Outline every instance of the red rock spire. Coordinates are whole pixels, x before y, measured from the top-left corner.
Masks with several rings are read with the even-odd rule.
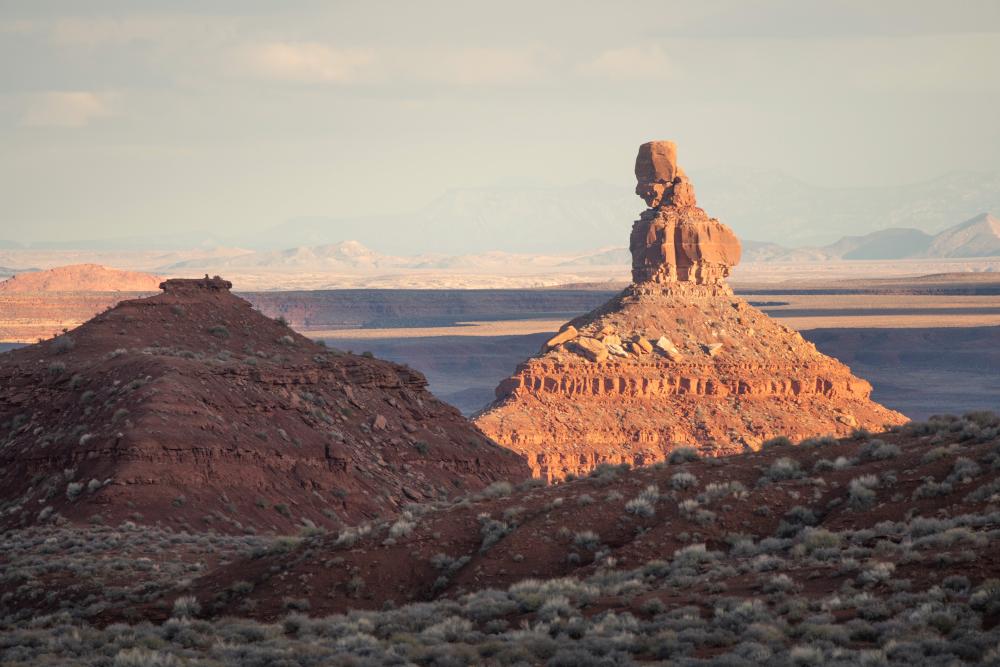
[[[740,259],[740,244],[732,230],[697,207],[694,189],[683,170],[677,164],[675,143],[668,141],[652,141],[640,146],[635,165],[637,183],[636,192],[650,207],[633,226],[630,242],[633,264],[633,283],[660,283],[689,282],[699,284],[715,284],[724,280]]]

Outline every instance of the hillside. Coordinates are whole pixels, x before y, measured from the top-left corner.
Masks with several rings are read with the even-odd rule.
[[[247,531],[290,532],[305,526],[336,526],[397,512],[407,503],[447,496],[499,480],[524,478],[528,469],[518,457],[496,446],[448,406],[427,393],[425,379],[416,371],[383,361],[324,348],[253,309],[249,303],[231,294],[226,280],[166,281],[163,293],[144,299],[124,301],[69,333],[2,355],[0,370],[0,529],[54,521],[118,523],[126,518],[141,524],[234,533]]]
[[[940,583],[935,565],[954,555],[948,574],[967,576],[971,587],[1000,574],[1000,564],[989,556],[1000,517],[996,512],[1000,478],[992,462],[1000,460],[997,415],[979,413],[900,427],[890,433],[843,439],[817,438],[794,445],[778,438],[759,452],[705,461],[687,449],[663,464],[630,470],[628,466],[602,466],[588,477],[558,485],[497,485],[456,502],[412,509],[412,515],[305,541],[296,551],[233,563],[190,587],[214,615],[252,608],[252,616],[269,620],[283,615],[287,598],[304,598],[312,615],[381,608],[387,598],[399,603],[454,598],[490,589],[502,591],[524,580],[572,577],[592,583],[635,580],[618,594],[597,594],[589,601],[597,609],[639,610],[654,597],[670,608],[711,606],[713,598],[758,597],[776,579],[789,578],[782,588],[819,601],[851,583],[878,596],[889,595],[888,579],[909,579],[915,594]],[[866,586],[863,573],[880,562],[897,567],[874,586]],[[690,566],[698,576],[672,580]],[[234,593],[235,582],[247,581],[246,592]],[[654,568],[661,568],[659,576],[643,576]]]
[[[0,655],[12,664],[77,664],[80,643],[57,639],[66,632],[123,659],[118,664],[174,664],[172,660],[211,660],[224,664],[270,664],[305,654],[316,664],[473,664],[632,665],[664,660],[674,664],[925,664],[994,663],[1000,634],[1000,563],[994,558],[1000,537],[1000,417],[988,412],[899,426],[890,433],[789,443],[778,438],[759,452],[703,461],[688,451],[653,467],[604,466],[583,478],[555,486],[497,484],[453,501],[412,506],[403,516],[327,533],[277,539],[176,533],[133,526],[41,527],[3,534],[9,547],[0,554],[0,626],[9,628]]]

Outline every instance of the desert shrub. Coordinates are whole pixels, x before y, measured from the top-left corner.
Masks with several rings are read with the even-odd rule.
[[[781,481],[802,478],[804,474],[799,463],[795,460],[787,457],[781,457],[772,463],[764,474],[763,478],[767,481]]]
[[[927,451],[922,457],[922,463],[927,464],[950,456],[953,453],[947,448],[938,446]]]
[[[970,582],[967,577],[959,575],[952,575],[945,578],[942,582],[942,587],[947,590],[959,593],[967,591],[970,587]]]
[[[221,324],[217,324],[207,328],[207,332],[213,336],[221,339],[225,339],[229,338],[231,334],[226,326]]]
[[[982,428],[991,428],[1000,426],[1000,415],[990,411],[974,411],[963,414],[963,420],[974,423]]]
[[[820,550],[833,549],[839,548],[841,541],[840,535],[822,528],[814,528],[810,527],[803,530],[802,542],[807,553],[811,554]]]
[[[197,599],[193,596],[181,596],[175,599],[172,610],[172,616],[176,618],[189,618],[196,617],[200,612],[201,608]]]
[[[958,457],[955,461],[946,481],[954,484],[968,481],[977,476],[982,472],[981,467],[974,461],[965,457]]]
[[[913,499],[922,499],[938,497],[950,494],[954,491],[952,484],[946,481],[938,482],[931,477],[926,477],[921,485],[914,490],[913,495]]]
[[[778,574],[767,580],[762,586],[763,593],[786,593],[796,589],[796,583],[792,578],[785,574]]]
[[[112,663],[112,667],[178,667],[182,664],[180,660],[170,653],[139,648],[125,648],[118,651]]]
[[[865,443],[859,450],[859,459],[863,461],[877,461],[893,459],[899,456],[901,452],[900,448],[895,445],[886,443],[878,439],[874,439]]]
[[[480,532],[482,539],[480,548],[480,552],[485,552],[512,531],[512,527],[506,522],[493,519],[485,514],[479,515],[480,527]]]
[[[361,539],[370,534],[371,530],[371,526],[367,524],[355,527],[349,527],[342,530],[338,535],[334,543],[335,547],[351,547]]]
[[[513,491],[513,485],[507,481],[498,481],[491,484],[480,492],[481,495],[488,498],[496,498],[507,497],[511,495]]]
[[[388,532],[390,538],[396,539],[397,538],[406,536],[410,534],[416,526],[416,522],[412,520],[412,516],[407,513],[405,513],[391,525]]]
[[[659,488],[655,485],[649,485],[635,498],[626,503],[625,508],[627,512],[642,517],[652,517],[655,513],[655,505],[658,500],[660,495]]]
[[[67,334],[64,334],[54,339],[52,347],[56,354],[63,354],[75,349],[75,340]]]
[[[872,562],[858,575],[858,582],[864,584],[871,584],[884,583],[891,579],[895,569],[895,564],[890,562]]]
[[[970,606],[974,609],[986,615],[995,615],[1000,614],[1000,580],[994,579],[987,579],[975,589],[969,599]]]
[[[71,482],[66,486],[65,494],[68,500],[74,501],[78,498],[82,491],[84,487],[83,483],[75,482]]]
[[[588,476],[593,479],[605,483],[612,481],[618,477],[619,473],[629,470],[631,466],[626,463],[617,465],[608,463],[601,463],[592,470]]]
[[[670,464],[681,464],[691,462],[699,461],[701,456],[696,448],[691,446],[683,446],[675,449],[668,454],[667,462]]]
[[[627,502],[625,506],[626,512],[642,517],[651,517],[655,515],[655,506],[650,502],[638,497]]]
[[[802,440],[799,444],[800,447],[809,448],[819,448],[839,444],[839,440],[830,435],[823,435],[825,436],[813,437]]]
[[[685,490],[690,489],[697,485],[697,478],[691,473],[682,471],[675,474],[671,477],[671,487],[677,490]]]
[[[877,495],[874,489],[878,484],[878,478],[874,475],[864,475],[851,480],[848,486],[848,505],[853,509],[859,511],[867,510],[874,506],[877,498]]]
[[[806,526],[814,526],[818,521],[814,512],[809,508],[799,505],[793,507],[785,513],[784,517],[789,523]]]
[[[601,544],[599,536],[594,531],[586,530],[585,531],[577,532],[574,537],[573,543],[578,547],[589,550],[596,550]]]
[[[792,441],[786,436],[782,435],[780,436],[776,436],[764,441],[761,446],[761,449],[768,449],[778,447],[785,447],[793,445]]]
[[[746,496],[747,491],[743,484],[735,479],[724,483],[709,483],[698,497],[699,503],[708,504],[729,496],[740,498]]]
[[[980,502],[988,500],[992,500],[994,496],[1000,495],[1000,479],[996,479],[991,482],[984,484],[973,491],[966,496],[966,500],[972,502]]]
[[[675,551],[673,557],[672,564],[683,567],[688,567],[713,561],[717,558],[718,554],[712,551],[707,551],[705,543],[698,543],[689,545]]]

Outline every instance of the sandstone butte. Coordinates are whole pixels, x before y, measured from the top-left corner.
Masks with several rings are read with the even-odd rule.
[[[519,456],[494,444],[454,409],[432,397],[421,374],[397,364],[327,349],[254,310],[248,302],[231,294],[227,280],[168,280],[156,296],[125,301],[66,334],[0,356],[0,530],[50,521],[158,524],[168,527],[235,533],[251,531],[293,532],[304,527],[338,527],[399,511],[407,503],[447,497],[483,487],[500,479],[526,479],[531,473]]]
[[[663,460],[676,448],[695,445],[703,455],[722,456],[759,448],[766,439],[783,435],[795,439],[821,435],[846,435],[859,428],[875,430],[906,421],[904,416],[870,400],[871,384],[852,375],[848,366],[821,353],[795,331],[771,319],[735,295],[725,281],[740,258],[740,244],[733,231],[697,206],[693,186],[677,163],[675,145],[665,140],[642,144],[635,163],[636,192],[649,206],[634,223],[631,231],[632,283],[620,294],[597,309],[564,325],[536,356],[522,363],[496,390],[496,401],[475,418],[476,424],[495,441],[525,456],[535,476],[555,480],[588,472],[603,463],[647,464]]]
[[[0,292],[13,294],[59,292],[155,292],[163,278],[146,273],[120,270],[94,264],[80,264],[57,267],[47,270],[22,273],[0,282]]]
[[[112,307],[125,298],[135,298],[156,293],[162,278],[146,273],[120,270],[95,264],[78,264],[22,273],[0,282],[0,342],[31,342],[51,337],[61,330],[78,326],[94,315]]]

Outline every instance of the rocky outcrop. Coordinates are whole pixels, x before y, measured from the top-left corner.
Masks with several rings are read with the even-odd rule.
[[[286,533],[313,526],[333,527],[392,514],[410,502],[442,498],[503,479],[519,479],[530,474],[519,456],[495,445],[451,407],[433,398],[419,372],[384,361],[324,348],[253,309],[249,303],[231,294],[227,280],[207,278],[196,280],[169,280],[157,296],[124,301],[71,332],[0,356],[0,529],[54,521],[124,521],[223,532],[273,531]]]
[[[727,455],[758,447],[764,440],[781,434],[796,438],[827,434],[846,435],[859,426],[874,429],[904,421],[904,417],[870,400],[871,385],[853,375],[845,365],[820,353],[797,333],[772,320],[735,295],[724,280],[741,257],[739,242],[731,230],[696,206],[692,187],[676,162],[676,149],[671,142],[652,142],[641,146],[636,163],[637,192],[650,206],[634,224],[632,232],[633,284],[602,307],[570,322],[536,357],[528,360],[497,388],[497,400],[475,419],[480,428],[498,442],[526,456],[535,475],[552,480],[587,472],[602,463],[649,463],[665,459],[678,446],[695,445],[708,455]]]

